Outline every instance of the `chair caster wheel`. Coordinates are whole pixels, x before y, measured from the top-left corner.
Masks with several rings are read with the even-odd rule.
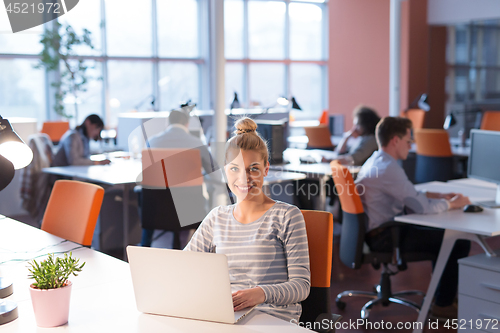
[[[338,300],[340,301],[336,301],[336,305],[338,309],[343,310],[345,309],[346,305],[346,303],[342,301]]]

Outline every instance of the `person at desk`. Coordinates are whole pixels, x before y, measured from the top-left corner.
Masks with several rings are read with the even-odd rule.
[[[212,165],[212,159],[207,147],[200,139],[190,134],[188,129],[189,119],[188,115],[179,111],[171,111],[169,115],[169,126],[162,132],[148,139],[148,148],[184,148],[188,149],[195,148],[199,149],[201,157],[203,170],[208,174],[211,173],[214,169]],[[142,234],[141,246],[145,246],[150,247],[153,239],[154,229],[144,228],[143,227]],[[190,230],[181,230],[179,237],[188,240],[183,244],[186,244],[189,239]]]
[[[236,122],[236,135],[229,140],[226,146],[226,160],[225,171],[229,188],[236,195],[237,203],[233,205],[216,207],[204,219],[185,249],[191,251],[223,253],[227,256],[235,311],[256,305],[259,310],[288,321],[294,319],[298,320],[301,314],[300,302],[308,296],[310,288],[310,274],[307,236],[304,219],[299,209],[293,205],[274,201],[263,193],[262,186],[269,169],[267,146],[256,132],[257,126],[251,118],[242,118]]]
[[[376,127],[376,136],[379,149],[365,163],[358,174],[356,181],[358,190],[362,187],[361,200],[368,219],[368,224],[366,242],[373,251],[392,252],[392,238],[390,228],[386,228],[382,224],[392,220],[395,216],[403,214],[405,210],[419,214],[433,214],[443,212],[450,209],[458,209],[470,203],[469,199],[461,194],[449,193],[445,194],[428,192],[418,192],[408,178],[398,162],[407,158],[412,142],[411,132],[412,124],[409,119],[397,117],[384,117]],[[457,318],[457,309],[453,302],[456,295],[458,282],[458,265],[457,260],[468,255],[470,248],[470,241],[461,240],[456,242],[443,273],[437,290],[434,304],[431,311],[433,316],[439,318]],[[435,253],[437,259],[444,233],[443,229],[416,226],[408,224],[401,227],[401,252],[419,252]]]
[[[111,163],[108,159],[97,161],[90,160],[90,152],[89,148],[90,140],[92,139],[96,141],[100,140],[100,133],[104,127],[104,124],[101,118],[95,114],[87,116],[83,123],[75,128],[74,130],[68,130],[62,137],[59,143],[59,147],[52,162],[52,166],[86,165],[102,165]]]
[[[343,137],[335,149],[339,156],[337,159],[341,164],[350,165],[362,165],[370,156],[373,152],[377,150],[377,143],[375,137],[375,128],[380,119],[376,111],[366,106],[360,105],[353,112],[353,126]],[[348,142],[350,138],[358,138],[357,143],[349,147]]]

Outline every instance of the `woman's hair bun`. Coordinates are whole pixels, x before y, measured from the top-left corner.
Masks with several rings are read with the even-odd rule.
[[[235,125],[234,125],[236,129],[234,133],[237,135],[242,134],[254,132],[255,133],[257,129],[257,125],[254,120],[248,117],[244,117],[236,121]]]

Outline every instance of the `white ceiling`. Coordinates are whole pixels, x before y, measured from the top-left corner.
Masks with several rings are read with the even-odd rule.
[[[432,25],[446,25],[469,22],[473,20],[493,19],[500,18],[500,0],[428,0],[428,23]]]

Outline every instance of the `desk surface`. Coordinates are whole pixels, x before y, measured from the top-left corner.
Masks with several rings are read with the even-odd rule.
[[[49,330],[71,332],[149,332],[240,332],[244,333],[259,332],[306,332],[309,331],[258,311],[254,312],[237,324],[231,325],[139,313],[136,308],[129,268],[127,263],[87,248],[80,248],[72,251],[75,256],[87,263],[78,277],[72,277],[73,286],[69,319],[69,323]],[[19,319],[1,326],[2,333],[21,332],[33,332],[37,329],[28,289],[30,282],[27,278],[26,262],[11,261],[4,263],[2,262],[16,258],[30,258],[40,254],[59,251],[66,251],[79,245],[69,242],[60,243],[62,239],[8,218],[2,218],[0,224],[0,275],[12,279],[14,283],[14,294],[5,299],[18,302]],[[38,251],[47,246],[48,248]]]
[[[490,236],[500,235],[500,209],[494,209],[484,208],[484,211],[479,213],[465,213],[461,210],[452,210],[438,214],[430,214],[426,215],[414,214],[399,216],[395,218],[396,221],[409,223],[426,226],[460,231],[479,235]],[[414,186],[419,190],[425,190],[433,192],[448,193],[448,192],[461,193],[470,197],[471,201],[494,200],[496,192],[495,189],[467,186],[454,183],[432,182],[421,184]]]

